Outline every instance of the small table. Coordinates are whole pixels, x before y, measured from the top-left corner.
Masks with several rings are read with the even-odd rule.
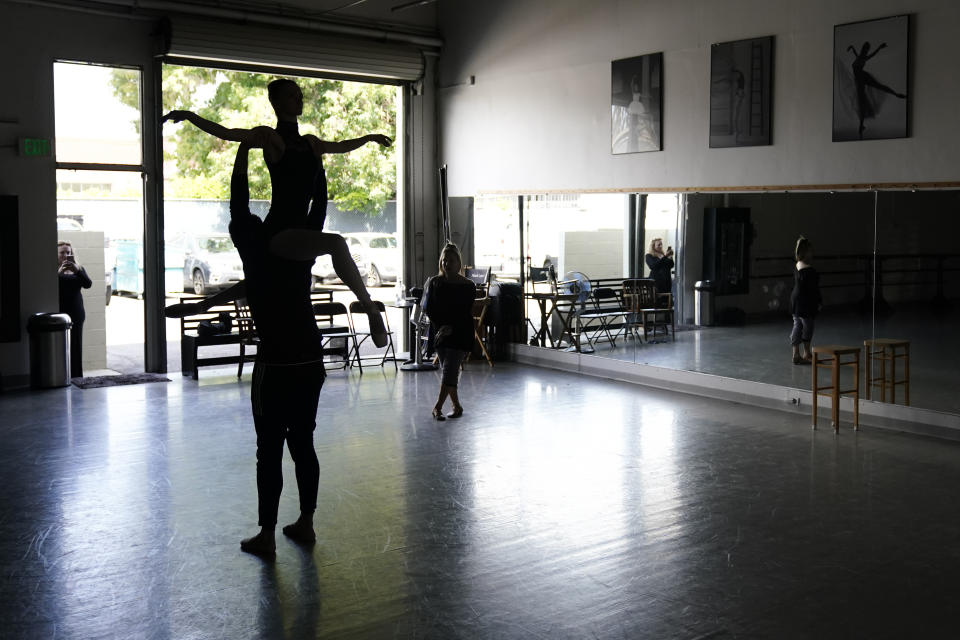
[[[413,351],[411,345],[414,345],[415,333],[415,328],[410,321],[410,310],[415,308],[419,300],[415,297],[409,296],[394,301],[385,303],[385,306],[404,310],[403,321],[403,325],[407,327],[406,334],[406,343],[408,347],[409,353],[412,357]],[[415,360],[411,357],[404,362],[409,363]]]
[[[541,347],[547,347],[546,343],[549,338],[551,348],[559,348],[560,343],[565,335],[570,337],[571,345],[575,345],[579,351],[578,341],[573,338],[570,325],[575,311],[575,303],[580,294],[573,293],[534,293],[525,294],[526,298],[537,302],[540,312],[540,327],[533,339],[533,343],[539,343]],[[561,332],[559,338],[555,341],[549,331],[549,319],[554,312],[561,320]]]
[[[435,364],[423,361],[421,347],[421,337],[419,305],[420,300],[415,297],[407,297],[388,305],[397,308],[406,309],[405,318],[408,329],[408,342],[410,358],[400,365],[399,369],[403,371],[420,371],[433,370],[437,368]],[[411,308],[417,309],[413,319],[409,319],[409,312]]]
[[[815,430],[817,426],[817,416],[818,396],[823,395],[832,397],[832,422],[835,432],[839,432],[839,400],[842,395],[850,393],[853,397],[853,413],[854,431],[859,429],[859,383],[860,347],[837,345],[813,346],[812,375],[812,426]],[[840,389],[840,369],[844,366],[853,366],[853,389]],[[830,364],[831,378],[831,384],[827,386],[818,386],[818,368]],[[827,389],[826,393],[820,392]]]

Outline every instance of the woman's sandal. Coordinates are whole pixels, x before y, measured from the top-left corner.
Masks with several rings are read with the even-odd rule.
[[[446,418],[442,412],[441,410],[435,408],[434,410],[433,408],[432,416],[434,420],[438,421],[442,421],[446,420]]]
[[[461,417],[463,414],[463,407],[458,407],[451,412],[446,415],[447,418],[454,419]]]

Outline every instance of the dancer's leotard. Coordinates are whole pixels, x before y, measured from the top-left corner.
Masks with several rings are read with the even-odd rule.
[[[325,172],[321,161],[315,154],[307,140],[299,134],[297,124],[293,122],[278,122],[276,130],[285,144],[285,151],[276,163],[267,162],[272,184],[272,197],[270,211],[265,221],[271,235],[288,228],[304,228],[321,229],[324,221],[328,196]],[[308,216],[308,208],[312,198],[313,203]]]

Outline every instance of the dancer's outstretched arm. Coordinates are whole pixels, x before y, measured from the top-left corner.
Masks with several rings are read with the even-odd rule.
[[[319,146],[314,148],[318,154],[338,154],[347,153],[356,149],[370,142],[374,142],[384,147],[388,147],[392,145],[392,140],[384,134],[369,134],[358,138],[339,141],[330,141],[316,140]]]
[[[199,301],[192,303],[179,303],[165,307],[165,316],[169,318],[179,318],[203,313],[215,306],[223,304],[237,299],[246,297],[246,285],[244,280],[219,293]]]
[[[233,128],[228,128],[204,118],[190,111],[184,110],[172,110],[161,118],[161,124],[167,121],[178,123],[184,120],[190,122],[203,131],[222,140],[240,142],[248,145],[252,148],[260,148],[272,151],[277,144],[275,130],[265,126],[259,126],[251,129]]]

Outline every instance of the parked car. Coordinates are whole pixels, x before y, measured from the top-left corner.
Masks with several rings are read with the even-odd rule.
[[[192,236],[186,239],[183,261],[183,291],[205,296],[209,292],[232,286],[244,278],[241,258],[228,234],[224,233],[211,233],[203,235]]]
[[[359,251],[367,267],[366,277],[368,286],[380,286],[386,281],[396,282],[401,270],[401,259],[395,235],[385,233],[367,232],[343,234],[345,238],[351,246],[351,252],[354,247],[359,245]]]
[[[315,260],[314,264],[311,269],[312,281],[314,286],[324,283],[341,282],[335,271],[329,255],[319,255]],[[349,238],[347,233],[343,235],[347,243],[351,254],[361,276],[366,278],[368,275],[368,265],[365,259],[360,240],[353,238]]]

